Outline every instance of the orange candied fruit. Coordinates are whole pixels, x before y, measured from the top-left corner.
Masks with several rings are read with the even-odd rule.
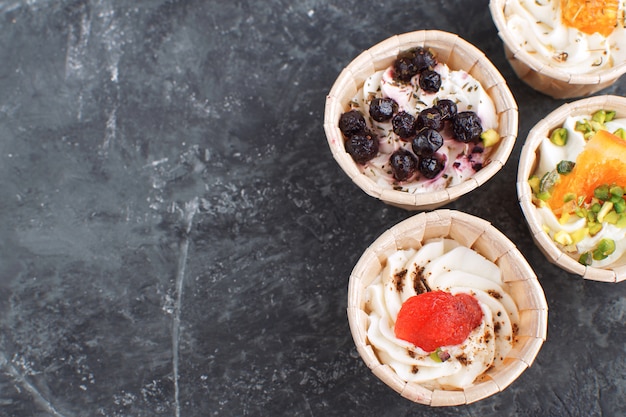
[[[559,212],[564,203],[566,194],[571,193],[577,196],[583,197],[586,202],[590,201],[595,189],[602,184],[613,184],[626,187],[626,141],[605,130],[601,130],[589,139],[584,149],[578,156],[573,170],[568,174],[561,177],[561,181],[555,185],[547,202],[555,213]]]
[[[560,0],[563,21],[567,26],[575,28],[590,35],[596,32],[605,37],[609,36],[618,23],[618,12],[619,0]]]

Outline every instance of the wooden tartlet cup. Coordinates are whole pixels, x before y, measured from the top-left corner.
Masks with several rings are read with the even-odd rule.
[[[430,212],[420,213],[392,227],[375,240],[364,252],[352,272],[349,282],[347,314],[352,335],[358,351],[364,362],[380,380],[409,400],[431,406],[449,406],[473,403],[504,390],[527,368],[532,364],[546,338],[548,310],[544,294],[535,274],[522,255],[508,238],[485,220],[453,210],[440,209]],[[504,287],[517,304],[520,316],[519,329],[511,351],[506,357],[502,365],[490,368],[473,385],[461,390],[430,390],[416,383],[409,383],[403,380],[386,363],[381,363],[367,337],[368,314],[365,304],[365,290],[381,271],[389,255],[397,250],[411,248],[419,249],[426,240],[440,237],[453,239],[465,246],[471,248],[498,265],[503,273]]]
[[[517,105],[504,79],[497,69],[481,51],[456,35],[446,32],[431,30],[423,30],[392,36],[358,55],[339,75],[327,96],[325,106],[324,128],[330,149],[336,161],[353,182],[369,195],[391,205],[410,210],[427,210],[439,207],[453,201],[483,184],[500,170],[507,160],[513,148],[518,133],[518,112]],[[489,159],[482,169],[465,182],[439,191],[426,193],[411,193],[381,187],[359,170],[359,166],[345,150],[343,137],[338,125],[340,115],[350,109],[350,102],[369,76],[375,72],[389,67],[400,52],[418,46],[431,48],[436,54],[439,61],[445,63],[452,70],[464,70],[478,80],[494,102],[499,122],[497,131],[501,139],[492,152]]]

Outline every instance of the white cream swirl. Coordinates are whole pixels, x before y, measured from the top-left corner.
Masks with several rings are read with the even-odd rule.
[[[504,9],[507,27],[522,48],[547,64],[574,74],[583,74],[613,67],[617,63],[623,63],[626,59],[626,31],[624,27],[624,0],[619,1],[620,19],[618,25],[609,36],[605,37],[598,33],[590,35],[564,24],[561,18],[561,11],[560,0],[507,0]]]
[[[519,323],[518,309],[512,297],[506,292],[499,267],[476,252],[450,239],[439,239],[428,240],[419,250],[409,249],[397,251],[387,258],[387,262],[380,274],[366,290],[366,310],[369,315],[367,336],[381,362],[389,365],[405,381],[418,383],[430,389],[441,388],[461,389],[468,386],[489,368],[502,362],[511,349]],[[425,289],[447,291],[453,294],[466,293],[473,295],[478,301],[483,312],[482,323],[473,330],[465,341],[458,345],[440,347],[441,351],[447,352],[450,356],[447,360],[441,361],[434,358],[427,352],[409,342],[397,338],[394,333],[395,321],[402,304],[408,299]]]
[[[398,111],[404,111],[415,116],[422,110],[433,107],[437,100],[449,99],[455,102],[459,112],[470,110],[476,112],[481,121],[483,130],[498,129],[498,118],[494,103],[479,82],[464,70],[451,71],[447,65],[439,62],[434,69],[441,77],[441,87],[437,93],[427,93],[419,87],[419,75],[414,76],[408,84],[395,81],[393,66],[375,73],[369,77],[352,101],[352,107],[358,109],[365,115],[369,115],[369,105],[374,98],[392,98],[398,105]],[[371,178],[382,188],[401,190],[411,193],[420,193],[443,189],[461,183],[469,178],[487,161],[491,148],[482,149],[478,152],[473,152],[477,144],[454,141],[449,126],[440,132],[444,139],[444,145],[436,152],[445,158],[445,166],[441,174],[431,180],[424,177],[400,183],[394,179],[390,171],[389,158],[392,153],[401,148],[411,151],[411,143],[401,140],[393,131],[391,122],[377,122],[366,116],[367,124],[379,137],[379,155],[360,168],[364,174]]]
[[[555,170],[558,163],[562,161],[576,161],[578,155],[584,150],[586,143],[583,133],[575,129],[577,122],[582,122],[592,120],[592,114],[569,116],[561,126],[567,130],[567,143],[563,146],[556,145],[547,137],[543,138],[539,146],[539,157],[534,176],[541,178],[547,173]],[[615,251],[604,259],[593,259],[590,266],[602,268],[612,265],[626,254],[626,229],[607,222],[602,222],[602,227],[599,232],[592,236],[587,234],[583,239],[571,245],[562,246],[564,251],[578,255],[591,251],[596,248],[601,240],[608,239],[615,241]],[[543,222],[544,229],[553,240],[560,231],[572,234],[587,226],[587,219],[572,215],[565,221],[560,220],[549,207],[536,200],[537,210]],[[620,129],[626,130],[626,117],[605,122],[605,129],[612,133]]]

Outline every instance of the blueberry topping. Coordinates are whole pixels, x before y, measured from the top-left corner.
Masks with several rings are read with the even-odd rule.
[[[412,140],[412,148],[416,155],[421,156],[429,156],[433,154],[443,145],[444,141],[443,137],[440,133],[433,129],[425,128],[418,132],[416,137]]]
[[[417,67],[418,73],[428,69],[432,70],[437,65],[437,61],[433,53],[429,50],[421,47],[416,48],[410,49],[414,56],[414,66]]]
[[[437,65],[437,61],[434,55],[431,51],[421,47],[417,47],[401,52],[394,62],[394,78],[403,82],[409,82],[412,77],[426,70],[432,70]]]
[[[432,179],[439,175],[444,168],[444,157],[438,154],[434,154],[430,156],[421,157],[419,161],[419,170],[422,175],[428,179]]]
[[[416,129],[429,128],[438,131],[442,130],[444,126],[444,122],[441,115],[440,111],[435,107],[422,110],[417,116],[416,121]]]
[[[389,161],[391,166],[393,177],[398,181],[404,181],[408,179],[416,172],[418,163],[417,157],[407,150],[402,148],[393,153],[390,157]]]
[[[398,112],[398,105],[393,99],[389,98],[374,98],[371,103],[369,109],[369,113],[373,120],[379,122],[383,122],[387,121],[391,119],[394,113]]]
[[[427,69],[420,73],[419,84],[420,88],[422,88],[425,92],[434,93],[438,92],[441,86],[441,76],[437,72],[433,70]]]
[[[447,99],[437,100],[436,106],[433,106],[439,110],[444,121],[451,120],[457,115],[457,106],[455,102],[451,100]]]
[[[366,131],[352,135],[346,140],[345,145],[346,150],[356,162],[363,165],[376,156],[379,148],[379,143],[377,137],[370,132]]]
[[[394,62],[394,78],[400,81],[405,82],[409,82],[414,75],[418,74],[418,67],[414,64],[415,54],[411,50],[400,53]]]
[[[457,114],[453,121],[453,131],[455,139],[458,141],[466,143],[479,140],[483,129],[478,115],[472,111],[465,111]]]
[[[472,169],[477,172],[478,171],[479,171],[483,168],[483,164],[478,162],[472,164]]]
[[[402,111],[395,115],[392,119],[392,126],[394,133],[402,139],[408,139],[412,138],[415,134],[415,117],[409,113]]]
[[[355,134],[364,132],[366,128],[366,122],[364,117],[360,111],[356,110],[351,110],[344,113],[340,116],[339,127],[342,133],[347,137],[349,137]]]

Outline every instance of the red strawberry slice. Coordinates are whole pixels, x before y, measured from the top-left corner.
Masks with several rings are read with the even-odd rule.
[[[427,352],[431,352],[442,346],[459,344],[467,338],[470,332],[482,322],[483,313],[478,302],[473,296],[463,293],[455,295],[442,291],[431,291],[414,296],[406,300],[399,311],[395,326],[395,334],[398,338],[412,343]]]

